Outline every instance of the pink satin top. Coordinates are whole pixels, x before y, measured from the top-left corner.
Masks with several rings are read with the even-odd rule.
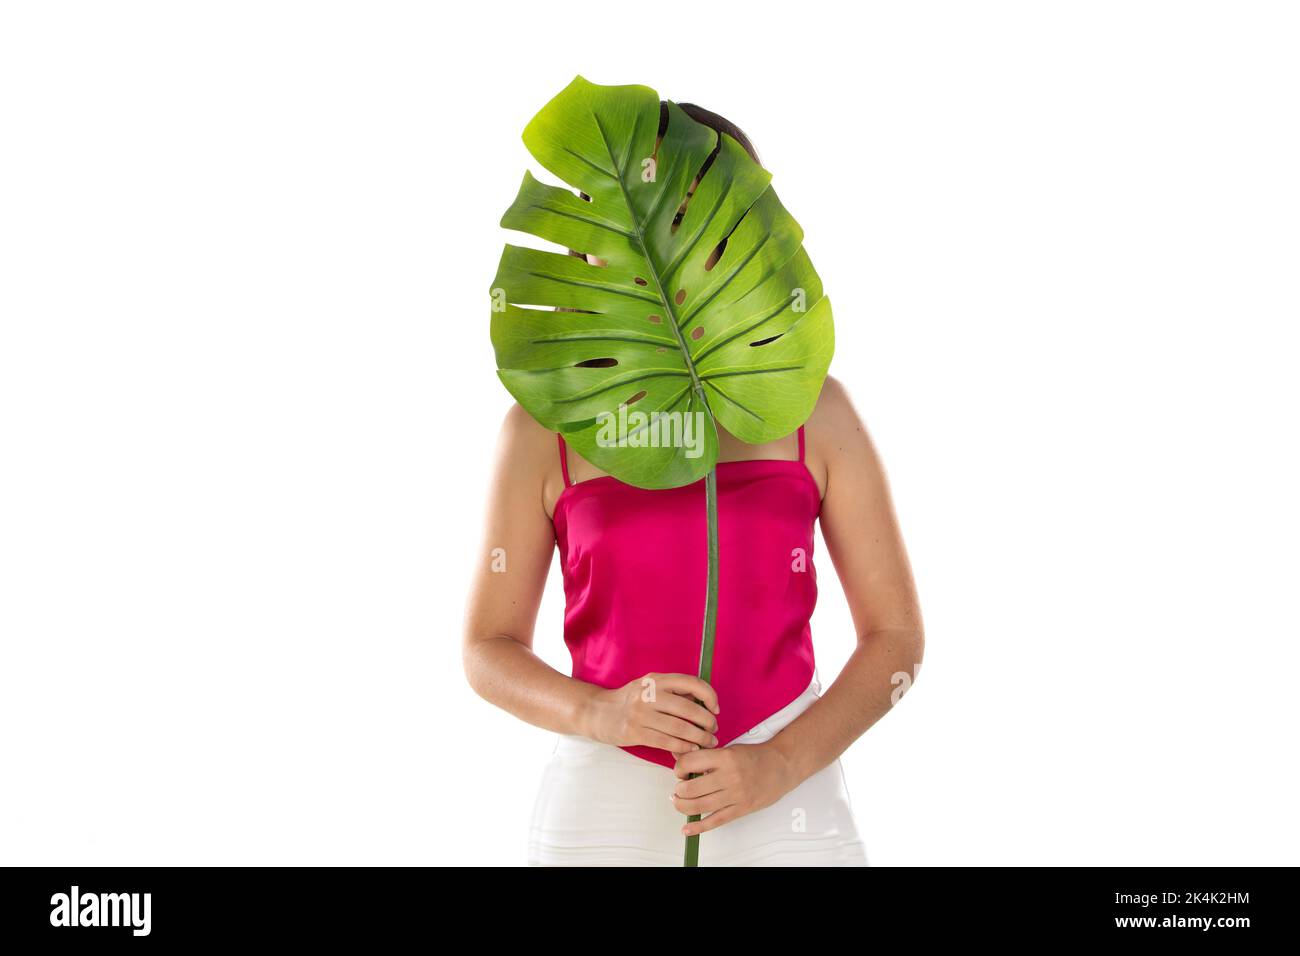
[[[572,484],[563,437],[558,439],[565,486],[554,508],[553,521],[559,548],[566,601],[564,638],[572,656],[572,677],[607,688],[619,687],[650,673],[698,674],[707,574],[705,482],[664,490],[639,489],[607,475]],[[814,526],[820,510],[820,492],[804,461],[804,432],[798,429],[799,459],[722,462],[717,466],[719,542],[719,602],[711,684],[719,696],[718,746],[726,745],[798,697],[814,677],[814,658],[809,621],[818,596],[813,562]],[[630,745],[627,752],[671,768],[677,758],[667,750]]]

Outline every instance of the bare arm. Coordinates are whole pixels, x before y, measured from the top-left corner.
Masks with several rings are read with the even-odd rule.
[[[555,437],[540,427],[519,406],[513,406],[503,422],[489,494],[483,546],[475,556],[476,566],[465,622],[463,656],[468,682],[481,697],[530,723],[559,733],[584,734],[584,714],[598,688],[558,673],[531,651],[536,616],[555,546],[554,534],[548,511],[560,491],[549,480],[549,468],[556,456]]]
[[[535,621],[555,545],[551,513],[562,488],[555,435],[542,428],[518,406],[514,406],[503,423],[490,490],[484,542],[479,553],[464,629],[463,660],[469,683],[480,696],[529,723],[559,733],[580,735],[621,746],[636,744],[659,747],[679,754],[715,745],[717,697],[708,685],[690,675],[652,674],[654,694],[646,695],[640,679],[620,688],[607,689],[563,675],[536,656],[532,649]]]
[[[848,601],[857,636],[857,647],[837,678],[818,701],[770,742],[789,764],[797,783],[836,760],[853,742],[890,710],[898,686],[908,687],[922,659],[924,642],[921,615],[910,567],[879,457],[859,416],[839,383],[829,379],[808,431],[826,471],[826,488],[820,518],[823,535]]]

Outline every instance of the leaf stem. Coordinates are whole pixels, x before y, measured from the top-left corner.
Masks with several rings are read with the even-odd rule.
[[[707,537],[707,588],[700,660],[698,677],[705,682],[711,682],[712,661],[717,620],[719,560],[716,466],[705,477]],[[684,867],[698,867],[699,845],[699,835],[688,836],[685,841]],[[688,816],[688,822],[697,822],[700,818],[699,814]]]

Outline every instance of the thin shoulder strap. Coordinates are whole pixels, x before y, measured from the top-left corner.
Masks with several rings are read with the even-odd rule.
[[[805,461],[805,437],[804,426],[801,425],[798,429],[797,435],[798,437],[798,460],[801,464]]]
[[[571,486],[572,482],[570,478],[567,460],[567,449],[566,444],[561,434],[557,433],[558,444],[560,461],[563,479],[566,487]],[[802,447],[802,435],[801,437],[801,449]]]

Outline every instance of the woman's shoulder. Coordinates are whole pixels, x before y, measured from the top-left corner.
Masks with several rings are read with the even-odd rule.
[[[844,384],[836,378],[827,374],[818,399],[805,427],[807,432],[815,433],[827,438],[846,437],[864,428],[861,419]]]
[[[560,469],[559,444],[550,428],[545,428],[517,402],[512,402],[500,424],[498,443],[498,471],[510,472],[511,481],[522,489],[536,489],[548,517],[565,483]]]
[[[512,460],[519,464],[530,462],[542,463],[554,458],[559,453],[556,433],[547,429],[540,424],[517,402],[513,402],[505,414],[501,424],[499,439],[502,448],[510,453]]]
[[[553,446],[556,442],[555,434],[542,426],[517,402],[512,402],[505,414],[501,427],[501,437],[521,449],[539,447],[548,439]]]
[[[825,470],[828,482],[831,473],[868,466],[875,456],[867,426],[843,383],[834,377],[827,376],[818,400],[805,428],[809,458]]]

